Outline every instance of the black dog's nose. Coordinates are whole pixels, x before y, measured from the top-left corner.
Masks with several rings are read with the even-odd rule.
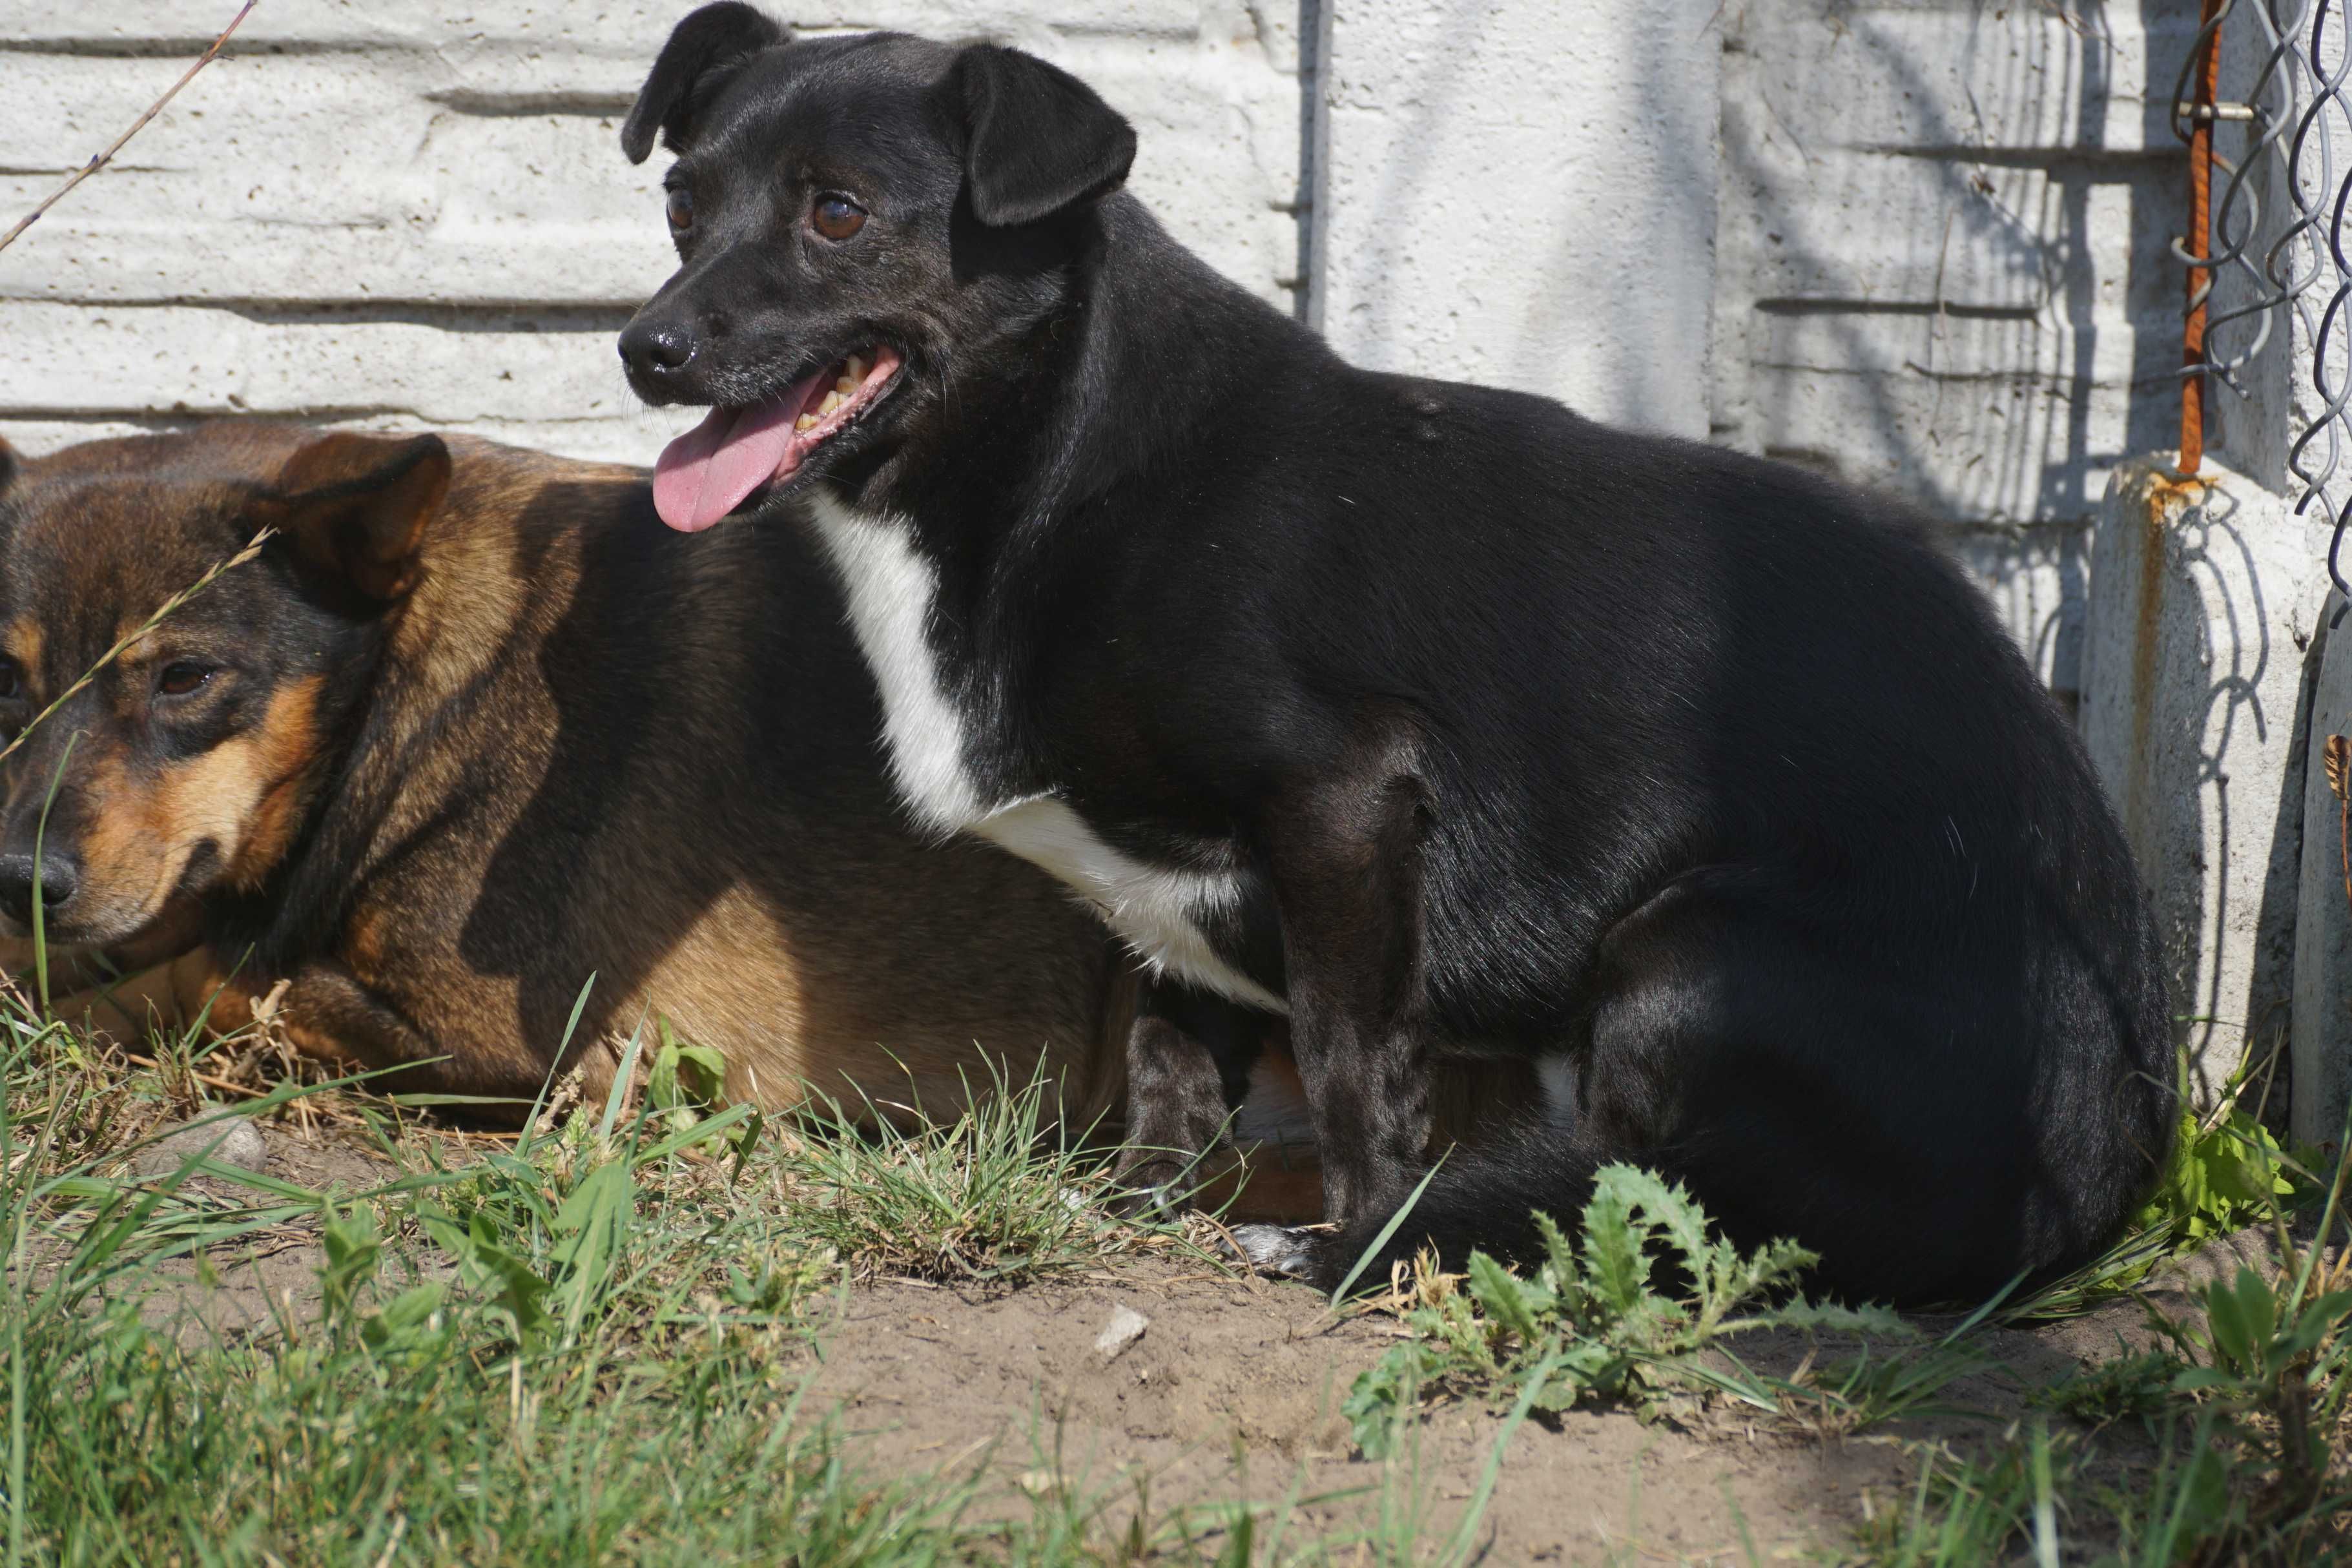
[[[0,853],[0,909],[20,922],[30,922],[35,894],[35,858],[29,852]],[[41,856],[39,865],[39,896],[45,915],[56,913],[71,900],[78,887],[78,869],[71,860],[51,849]]]
[[[697,346],[694,337],[685,329],[670,322],[633,321],[619,336],[619,351],[626,367],[634,375],[658,380],[682,370],[695,356]]]

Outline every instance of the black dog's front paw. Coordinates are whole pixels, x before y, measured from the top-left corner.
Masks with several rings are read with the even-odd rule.
[[[1113,1180],[1119,1192],[1110,1206],[1124,1217],[1144,1220],[1167,1220],[1179,1215],[1193,1197],[1200,1179],[1199,1158],[1188,1158],[1162,1149],[1129,1148],[1122,1152],[1114,1168]]]
[[[1231,1234],[1244,1259],[1258,1273],[1320,1284],[1328,1272],[1326,1257],[1331,1237],[1326,1234],[1311,1228],[1255,1224],[1233,1227]]]

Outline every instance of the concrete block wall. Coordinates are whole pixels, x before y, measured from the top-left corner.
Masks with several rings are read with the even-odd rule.
[[[1821,6],[1809,0],[874,0],[853,9],[771,6],[806,31],[877,26],[1015,41],[1083,72],[1142,129],[1135,183],[1187,243],[1370,364],[1545,390],[1599,417],[1714,437],[1908,490],[1948,520],[2009,619],[2062,687],[2071,687],[2080,531],[2107,463],[2148,443],[2128,389],[2160,367],[2175,281],[2164,261],[2179,156],[2150,100],[2185,42],[2179,6],[1991,8],[1937,0]],[[610,364],[609,334],[667,269],[651,166],[626,166],[614,133],[648,61],[688,0],[268,0],[215,63],[124,154],[0,259],[0,422],[28,447],[240,408],[383,424],[446,424],[595,456],[646,456],[672,423],[635,409]],[[149,102],[234,8],[233,0],[0,0],[0,211],[28,205]]]
[[[1712,418],[1716,439],[1908,494],[1953,526],[1954,542],[2054,688],[2070,698],[2079,684],[2087,528],[2114,464],[2167,443],[2177,409],[2167,377],[2179,360],[2182,276],[2168,249],[2184,217],[2185,160],[2163,107],[2196,26],[2196,7],[2158,0],[1987,6],[1967,0],[1727,0],[1716,16],[1724,51]]]
[[[526,0],[267,0],[207,69],[103,172],[0,257],[0,432],[27,450],[230,413],[265,413],[391,428],[451,426],[571,454],[647,461],[684,418],[641,410],[619,377],[613,334],[673,266],[659,213],[660,157],[633,169],[617,150],[618,122],[686,0],[627,0],[593,5]],[[1292,309],[1298,288],[1301,121],[1297,8],[1244,0],[869,0],[852,12],[780,4],[770,8],[806,31],[882,26],[1013,41],[1082,73],[1138,123],[1143,143],[1133,182],[1185,240],[1266,299]],[[0,0],[0,208],[12,221],[144,110],[235,12],[234,0],[95,0],[73,5]]]

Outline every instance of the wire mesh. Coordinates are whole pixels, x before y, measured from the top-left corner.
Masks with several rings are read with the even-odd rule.
[[[2296,513],[2320,507],[2334,523],[2326,566],[2333,583],[2349,598],[2340,560],[2347,522],[2352,522],[2352,267],[2345,230],[2352,184],[2338,169],[2337,142],[2352,134],[2352,100],[2347,97],[2346,0],[2224,0],[2200,27],[2180,67],[2170,102],[2174,130],[2187,142],[2200,122],[2244,130],[2236,157],[2225,156],[2216,135],[2211,157],[2221,193],[2210,201],[2210,227],[2201,258],[2176,240],[2174,253],[2191,271],[2190,311],[2205,306],[2203,353],[2181,372],[2244,399],[2254,395],[2252,372],[2290,312],[2297,324],[2292,339],[2307,348],[2307,384],[2295,386],[2285,466],[2297,489]],[[2238,47],[2254,61],[2242,100],[2204,104],[2191,89],[2209,47]],[[2266,231],[2263,202],[2266,189],[2280,209]],[[2226,278],[2237,286],[2226,300],[2217,285]]]

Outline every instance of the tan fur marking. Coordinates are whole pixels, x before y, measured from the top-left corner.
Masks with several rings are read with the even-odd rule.
[[[181,839],[182,825],[156,817],[151,793],[132,783],[121,747],[86,744],[75,753],[70,786],[79,794],[86,826],[77,847],[81,865],[77,912],[89,926],[134,929],[159,910],[177,881],[192,841]]]
[[[126,1046],[142,1045],[152,1030],[175,1034],[192,1016],[182,1013],[173,984],[176,963],[161,964],[114,982],[52,1001],[51,1013],[55,1017],[80,1022]]]
[[[347,927],[345,958],[350,966],[363,977],[370,975],[386,963],[391,952],[390,938],[395,924],[389,911],[375,906],[364,906],[354,911]]]
[[[256,891],[289,849],[300,826],[300,807],[308,774],[319,756],[318,701],[325,679],[320,675],[293,682],[274,695],[262,723],[253,736],[254,775],[263,781],[260,794],[246,815],[241,838],[229,857],[228,881],[241,891]]]
[[[467,531],[446,530],[428,533],[421,555],[425,573],[400,613],[392,650],[396,661],[419,672],[432,689],[452,690],[474,679],[502,652],[529,597],[516,568],[512,537],[490,531]],[[538,593],[554,592],[569,598],[568,585],[561,581],[533,585]],[[570,574],[556,563],[544,563],[542,573],[551,568],[567,579]],[[519,510],[525,497],[519,496],[512,502]]]
[[[111,910],[151,918],[177,886],[197,847],[209,840],[224,857],[228,882],[246,890],[258,886],[290,844],[297,829],[302,786],[317,748],[316,710],[322,676],[290,683],[273,696],[260,725],[167,771],[152,786],[133,778],[118,749],[92,755],[80,772],[87,826],[80,841],[84,896]]]
[[[22,668],[28,684],[40,669],[45,643],[39,623],[30,618],[22,618],[11,623],[0,635],[0,651],[4,651]]]
[[[774,1108],[801,1100],[804,1083],[857,1113],[860,1089],[878,1106],[919,1106],[930,1116],[951,1116],[991,1080],[983,1052],[997,1058],[1014,1083],[1025,1082],[1046,1042],[1034,1039],[975,1040],[952,1034],[893,1005],[900,992],[882,978],[804,973],[807,942],[778,923],[754,895],[739,887],[721,896],[668,952],[614,1018],[624,1029],[643,1013],[667,1017],[680,1039],[720,1045],[728,1055],[726,1095]],[[1085,1096],[1083,1052],[1054,1066],[1077,1075],[1066,1087],[1073,1104]],[[614,1063],[593,1053],[584,1059],[590,1079],[608,1079]]]
[[[688,1040],[730,1042],[726,1091],[732,1098],[757,1098],[772,1104],[799,1097],[785,1086],[823,1072],[822,1047],[809,1038],[804,992],[790,938],[756,899],[739,887],[721,896],[668,952],[615,1021],[630,1026],[643,1006],[668,1018],[677,1034]]]

